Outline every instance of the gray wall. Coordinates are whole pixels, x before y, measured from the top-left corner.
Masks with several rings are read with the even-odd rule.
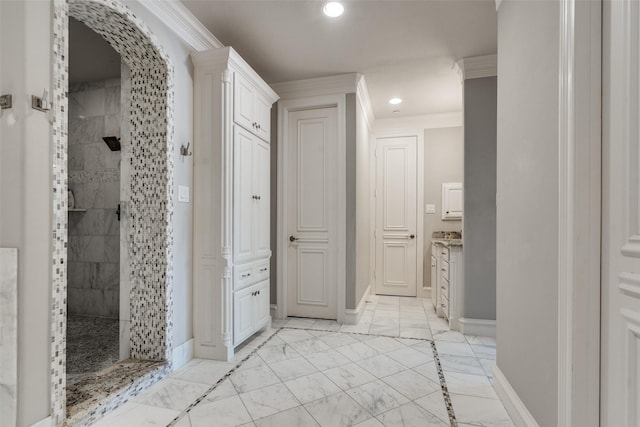
[[[424,204],[434,204],[436,208],[436,214],[425,214],[425,206],[419,207],[418,212],[422,212],[424,223],[424,244],[423,261],[424,265],[423,286],[430,287],[431,276],[430,272],[431,260],[431,239],[433,231],[462,231],[462,220],[442,220],[442,183],[451,182],[463,182],[463,173],[464,139],[462,127],[424,129]]]
[[[68,161],[69,189],[73,192],[76,208],[86,209],[86,212],[68,212],[68,260],[67,299],[68,313],[114,318],[119,319],[119,247],[120,228],[116,213],[117,206],[120,201],[120,151],[111,151],[103,140],[103,136],[120,136],[120,79],[85,84],[72,85],[69,90],[69,144]]]
[[[468,79],[464,81],[464,198],[463,231],[465,284],[462,316],[466,318],[494,320],[496,315],[496,123],[496,114],[497,80],[495,76],[486,78]]]
[[[497,182],[497,349],[497,365],[540,426],[555,426],[557,422],[557,316],[558,250],[557,246],[558,218],[558,88],[559,3],[554,2],[504,0],[498,12],[498,77]]]

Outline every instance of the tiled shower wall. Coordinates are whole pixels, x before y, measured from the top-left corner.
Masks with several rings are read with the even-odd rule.
[[[68,279],[68,294],[67,299],[69,313],[115,318],[119,318],[120,226],[116,212],[120,199],[120,171],[121,151],[111,151],[102,138],[106,136],[120,137],[121,109],[120,78],[97,82],[71,85],[69,89],[69,150],[68,154],[69,188],[73,191],[76,209],[86,209],[86,211],[69,211]]]

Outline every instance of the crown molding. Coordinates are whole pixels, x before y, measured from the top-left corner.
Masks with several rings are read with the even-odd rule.
[[[272,89],[279,95],[281,100],[288,99],[302,98],[336,94],[357,93],[359,83],[362,78],[361,74],[355,73],[301,80],[271,84]]]
[[[430,129],[452,127],[459,127],[463,126],[463,121],[462,112],[454,112],[450,113],[441,113],[415,116],[380,118],[376,120],[373,127],[375,132],[397,129]]]
[[[225,46],[178,0],[142,0],[138,3],[148,10],[166,25],[194,50],[200,51],[223,47]]]
[[[371,103],[365,78],[363,75],[357,75],[360,76],[357,84],[356,95],[359,102],[361,106],[367,122],[370,129],[375,120],[375,117],[372,105]]]
[[[503,0],[495,0],[496,6],[496,11],[498,11]]]
[[[462,58],[454,63],[453,67],[460,77],[462,81],[469,79],[497,76],[497,54],[490,55]]]

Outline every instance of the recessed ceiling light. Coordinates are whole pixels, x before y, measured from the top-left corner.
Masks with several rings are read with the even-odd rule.
[[[342,15],[344,11],[344,7],[341,3],[334,1],[330,1],[326,3],[325,3],[322,10],[324,15],[328,17],[338,17]]]
[[[387,101],[392,105],[397,105],[401,103],[402,103],[402,99],[395,97]]]

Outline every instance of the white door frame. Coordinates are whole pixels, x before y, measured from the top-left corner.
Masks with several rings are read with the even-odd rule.
[[[343,322],[345,314],[346,302],[346,118],[346,95],[342,94],[330,95],[278,101],[277,173],[277,214],[278,212],[276,239],[277,243],[276,278],[277,299],[276,318],[283,319],[287,317],[287,296],[288,290],[287,273],[288,269],[287,250],[288,246],[287,221],[287,209],[288,201],[286,175],[290,142],[288,136],[289,112],[294,111],[333,107],[337,107],[338,159],[338,192],[337,196],[338,204],[338,222],[337,237],[338,241],[337,278],[336,284],[337,294],[337,309],[336,318],[338,322]]]
[[[560,0],[559,86],[559,153],[558,314],[558,426],[598,426],[600,415],[600,303],[601,281],[600,271],[601,251],[601,106],[601,57],[601,13],[602,1]]]
[[[377,223],[380,219],[377,214],[377,202],[374,200],[378,197],[377,190],[377,140],[380,138],[413,137],[417,137],[417,169],[416,178],[417,182],[416,189],[417,194],[416,239],[417,251],[416,255],[417,259],[416,266],[417,272],[416,276],[417,298],[424,298],[424,243],[425,239],[424,232],[424,215],[422,209],[424,205],[424,129],[391,129],[389,130],[379,130],[374,133],[372,137],[373,145],[373,154],[371,157],[371,168],[374,172],[373,189],[374,205],[373,203],[374,213],[373,218],[375,218],[374,230],[377,230]],[[377,280],[379,272],[375,260],[377,260],[378,236],[374,231],[373,247],[374,245],[374,273],[373,290],[376,294]]]

